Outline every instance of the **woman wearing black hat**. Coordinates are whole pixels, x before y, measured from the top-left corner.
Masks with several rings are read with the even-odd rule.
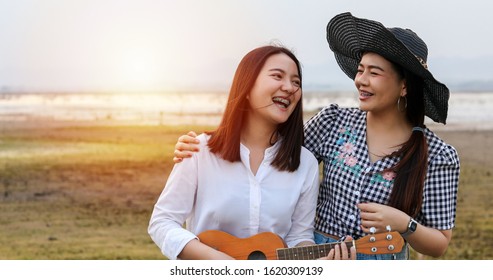
[[[359,94],[359,108],[343,108],[333,105],[325,108],[305,124],[305,145],[324,165],[324,176],[318,199],[316,225],[318,242],[332,241],[330,237],[350,235],[356,238],[374,232],[381,232],[390,229],[400,231],[412,248],[422,254],[438,257],[444,254],[451,239],[455,218],[459,171],[459,158],[455,149],[441,140],[424,125],[425,115],[437,122],[446,123],[449,93],[448,88],[436,80],[427,69],[427,46],[412,30],[399,28],[387,28],[378,22],[357,18],[346,12],[334,17],[327,26],[327,40],[341,69],[354,81]],[[408,258],[405,253],[395,256],[384,256],[383,258]],[[362,259],[375,257],[359,255]]]
[[[399,231],[410,246],[420,253],[436,257],[444,254],[451,239],[455,220],[459,172],[459,160],[457,152],[453,147],[445,143],[424,125],[425,115],[437,122],[445,124],[447,115],[449,92],[448,88],[433,77],[427,66],[427,46],[412,30],[397,28],[387,28],[378,22],[354,17],[349,12],[334,16],[327,26],[327,40],[341,69],[355,82],[359,94],[360,108],[342,108],[337,105],[326,107],[305,124],[305,147],[324,163],[323,178],[319,193],[317,208],[315,242],[320,243],[333,242],[344,236],[352,236],[356,239],[369,234],[391,230]],[[406,259],[410,256],[406,247],[399,254],[377,255],[358,254],[358,259]],[[178,151],[191,148],[186,143],[178,143],[175,156],[186,157],[188,153]],[[183,137],[180,141],[189,142],[191,138]]]

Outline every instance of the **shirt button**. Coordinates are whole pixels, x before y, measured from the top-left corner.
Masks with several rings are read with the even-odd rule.
[[[354,221],[355,217],[354,215],[350,215],[349,217],[352,221],[353,219]]]

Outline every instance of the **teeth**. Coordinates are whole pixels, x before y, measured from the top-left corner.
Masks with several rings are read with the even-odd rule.
[[[372,96],[373,94],[366,92],[361,92],[361,95],[364,96]]]
[[[291,102],[287,99],[280,97],[275,97],[271,100],[273,100],[273,102],[284,106],[284,107],[288,107],[289,106]]]

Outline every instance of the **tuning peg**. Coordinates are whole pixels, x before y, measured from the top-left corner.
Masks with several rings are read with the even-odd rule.
[[[370,233],[373,234],[377,233],[376,232],[376,228],[375,227],[371,227],[370,229]]]
[[[386,229],[388,232],[391,232],[391,227],[392,226],[388,225],[387,224]]]

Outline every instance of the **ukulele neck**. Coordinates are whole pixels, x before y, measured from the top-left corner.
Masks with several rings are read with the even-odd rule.
[[[325,244],[313,245],[288,248],[283,248],[277,249],[277,256],[278,260],[312,260],[327,256],[331,249],[335,248],[336,245],[340,245],[342,243],[329,243]],[[348,250],[355,245],[354,241],[345,241],[346,247],[347,245]]]

